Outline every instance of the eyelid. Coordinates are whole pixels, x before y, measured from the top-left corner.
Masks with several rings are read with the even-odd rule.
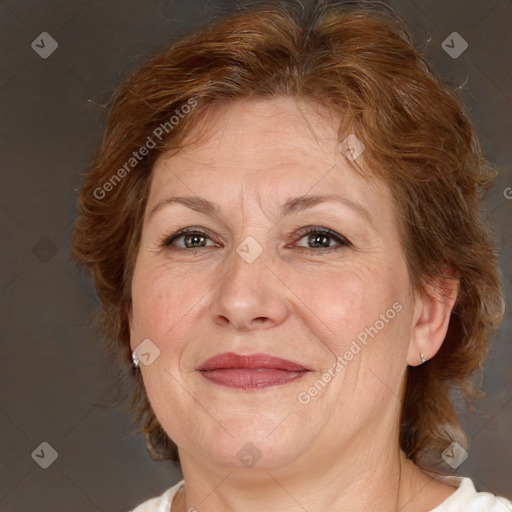
[[[302,237],[308,234],[313,233],[323,233],[331,236],[349,245],[353,245],[348,238],[336,231],[330,228],[320,225],[310,225],[308,226],[296,226],[289,230],[288,237]]]
[[[303,249],[311,251],[316,251],[319,249],[324,252],[342,247],[351,247],[352,243],[346,237],[331,229],[326,227],[314,225],[309,226],[295,227],[288,232],[287,236],[294,239],[294,243],[308,235],[314,233],[319,233],[327,235],[336,241],[338,245],[321,249],[322,248],[306,247],[297,246],[298,249]],[[210,230],[197,226],[188,226],[177,231],[169,235],[164,236],[161,245],[164,247],[168,247],[176,240],[184,236],[191,234],[199,234],[203,235],[213,242],[215,237]],[[201,248],[213,247],[211,246],[206,246]],[[189,249],[180,248],[188,251]]]
[[[171,245],[175,240],[183,236],[190,234],[194,234],[196,233],[201,234],[213,241],[213,234],[210,230],[196,226],[190,226],[178,230],[170,235],[164,236],[162,242],[161,246],[167,247]]]

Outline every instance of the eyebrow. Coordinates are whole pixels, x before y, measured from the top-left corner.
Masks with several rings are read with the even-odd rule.
[[[367,220],[371,222],[371,216],[367,210],[361,205],[346,197],[334,194],[326,194],[322,195],[305,195],[288,199],[281,208],[281,215],[284,216],[309,209],[321,203],[332,201],[339,202],[350,208]],[[201,197],[195,196],[172,196],[157,203],[149,212],[148,219],[152,217],[156,212],[169,204],[177,203],[187,207],[195,211],[209,215],[219,216],[221,209],[219,205]]]

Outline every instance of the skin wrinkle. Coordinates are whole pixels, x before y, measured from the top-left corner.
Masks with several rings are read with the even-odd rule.
[[[246,509],[244,500],[255,503],[267,494],[271,502],[260,509],[288,508],[265,482],[257,468],[247,472],[254,479],[243,482],[242,472],[224,467],[241,462],[233,455],[235,436],[277,429],[281,446],[272,434],[266,440],[253,439],[265,454],[258,469],[274,464],[274,483],[304,494],[317,508],[338,498],[334,491],[321,497],[314,491],[339,480],[338,493],[351,487],[348,474],[366,491],[396,471],[378,467],[366,485],[365,476],[376,464],[366,456],[386,446],[379,459],[396,461],[396,445],[372,433],[388,427],[399,437],[399,446],[415,463],[438,466],[451,436],[443,433],[445,426],[461,433],[451,392],[461,393],[466,400],[479,397],[470,378],[488,356],[489,338],[502,321],[505,306],[492,225],[486,220],[480,199],[492,185],[498,172],[484,155],[468,112],[456,91],[431,70],[405,23],[389,9],[321,4],[299,14],[288,4],[238,13],[181,39],[134,71],[115,92],[104,136],[79,193],[79,214],[73,229],[73,256],[92,276],[100,302],[97,321],[104,338],[105,353],[119,370],[119,397],[111,404],[126,405],[151,455],[182,463],[188,484],[187,501],[217,511]],[[307,407],[267,391],[274,398],[255,405],[256,395],[244,394],[247,411],[263,411],[238,424],[220,394],[194,393],[195,364],[221,350],[267,351],[316,365],[312,382],[357,333],[373,323],[394,299],[405,307]],[[361,225],[334,204],[280,220],[278,211],[286,196],[332,189],[359,195],[374,208],[386,207],[376,215],[380,229],[363,237]],[[223,219],[198,215],[182,207],[166,211],[157,223],[145,223],[148,202],[178,193],[222,200]],[[355,245],[339,251],[300,252],[292,243],[296,230],[307,224],[329,227],[350,238]],[[183,253],[162,248],[162,240],[186,225],[207,227],[219,244],[216,249]],[[380,366],[391,358],[397,366],[407,363],[407,384],[399,423],[382,411],[403,375]],[[432,509],[436,489],[413,478],[400,487],[401,504],[418,495],[432,499],[428,504],[414,501],[400,512]],[[163,351],[150,370],[131,367],[131,351],[148,335]],[[353,163],[340,158],[338,145],[349,132],[363,140],[367,150]],[[247,233],[257,237],[265,252],[249,266],[234,251]],[[293,481],[293,467],[309,467],[316,481]],[[333,437],[341,446],[325,451],[325,434],[333,423],[339,427]],[[364,420],[373,399],[373,415],[380,411],[379,425]],[[454,313],[448,318],[457,282],[461,281]],[[336,454],[343,453],[344,471],[337,472]],[[216,417],[220,410],[223,422],[237,427],[232,435]],[[180,112],[177,125],[168,118],[171,111]],[[370,387],[358,398],[358,382]],[[375,384],[383,388],[381,395],[370,396]],[[148,158],[140,159],[143,147],[150,148]],[[420,350],[429,362],[420,368]],[[397,219],[385,217],[390,205]],[[288,465],[281,458],[289,457],[297,463]],[[318,445],[310,443],[317,430]]]
[[[409,294],[408,272],[395,220],[391,194],[384,186],[369,182],[344,163],[344,156],[331,152],[337,136],[336,127],[305,105],[303,113],[288,98],[235,104],[215,118],[224,129],[211,131],[219,138],[206,138],[171,158],[156,162],[147,209],[169,195],[191,191],[224,204],[223,218],[208,217],[173,203],[145,223],[133,278],[132,349],[140,339],[150,338],[162,352],[151,366],[141,368],[148,395],[159,421],[178,446],[187,487],[185,505],[203,511],[269,508],[286,511],[300,503],[311,511],[348,507],[352,510],[372,509],[371,503],[379,502],[379,511],[396,509],[397,499],[404,504],[428,478],[400,455],[397,437],[400,404],[397,399],[408,362],[410,339],[402,335],[422,318],[416,297]],[[247,393],[215,386],[193,369],[206,358],[225,351],[246,352],[267,352],[311,366],[315,371],[296,382]],[[370,326],[397,300],[403,308],[308,405],[299,404],[297,394],[312,385],[362,330]],[[327,203],[282,219],[269,229],[283,198],[309,193],[324,193],[336,188],[370,210],[377,225],[374,231],[364,219],[339,203]],[[291,226],[309,225],[327,226],[352,240],[355,248],[345,247],[338,251],[309,253],[282,246],[282,241]],[[168,233],[172,218],[172,230],[190,225],[205,227],[227,243],[208,250],[171,250],[157,245]],[[250,265],[233,250],[248,234],[264,245],[264,252]],[[263,457],[249,473],[235,454],[248,441],[259,448]],[[323,146],[312,138],[308,123],[299,122],[304,114],[322,137]],[[168,371],[181,385],[176,386],[161,374]],[[296,467],[308,467],[310,475],[297,474]],[[432,503],[432,498],[423,496],[412,503]],[[274,162],[278,153],[285,163],[277,169]],[[336,156],[336,173],[326,173]],[[216,488],[219,475],[230,476]],[[436,484],[445,496],[450,487]],[[375,468],[373,456],[384,462]],[[389,357],[389,343],[393,343],[393,357]],[[215,489],[207,501],[199,501]],[[170,164],[177,171],[167,173]],[[402,470],[401,486],[396,485]]]

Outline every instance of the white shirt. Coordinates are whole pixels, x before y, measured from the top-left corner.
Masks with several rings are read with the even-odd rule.
[[[440,505],[429,512],[512,512],[512,502],[505,498],[496,496],[486,492],[477,492],[471,479],[466,477],[459,477],[447,476],[438,478],[447,484],[458,488],[452,495],[451,495]],[[175,495],[184,483],[183,479],[172,487],[167,490],[161,495],[146,501],[135,508],[130,512],[170,512],[173,499]]]

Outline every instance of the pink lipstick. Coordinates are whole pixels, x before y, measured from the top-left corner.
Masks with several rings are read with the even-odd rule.
[[[206,378],[216,384],[238,389],[260,389],[288,383],[298,379],[305,375],[310,370],[294,362],[266,354],[259,354],[241,355],[229,352],[217,355],[207,360],[196,369]]]

